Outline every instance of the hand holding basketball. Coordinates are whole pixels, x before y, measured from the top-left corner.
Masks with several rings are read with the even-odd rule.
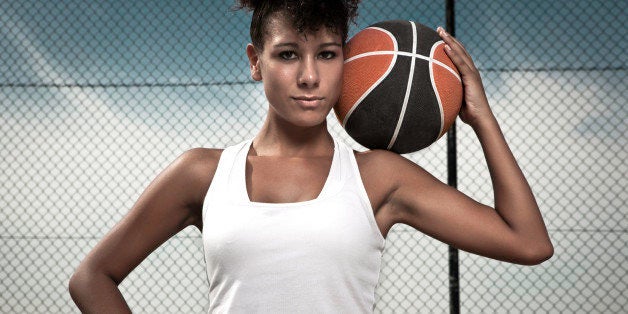
[[[446,44],[445,51],[457,68],[461,76],[463,88],[463,104],[459,115],[462,121],[473,127],[483,119],[493,117],[492,111],[490,109],[479,71],[477,70],[471,57],[467,51],[461,43],[448,33],[442,27],[438,27],[437,32]]]

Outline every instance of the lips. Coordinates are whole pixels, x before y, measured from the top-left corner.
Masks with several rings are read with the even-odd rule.
[[[295,96],[297,97],[292,97],[296,100],[312,101],[316,100],[320,100],[324,99],[322,97],[314,96]]]
[[[315,96],[295,96],[297,97],[292,97],[299,105],[303,107],[310,108],[317,107],[323,99],[323,97]]]

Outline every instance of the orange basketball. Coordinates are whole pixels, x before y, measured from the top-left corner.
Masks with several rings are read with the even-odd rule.
[[[347,133],[359,143],[370,149],[386,149],[399,153],[409,153],[425,148],[440,138],[453,123],[460,109],[462,101],[462,86],[460,76],[457,69],[444,50],[444,43],[435,31],[416,22],[395,20],[376,23],[359,32],[347,42],[344,53],[345,60],[342,93],[339,101],[334,108],[336,115]]]

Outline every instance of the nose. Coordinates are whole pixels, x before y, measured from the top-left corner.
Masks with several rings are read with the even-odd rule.
[[[320,81],[320,77],[318,71],[318,69],[315,58],[306,58],[301,62],[300,70],[298,76],[298,85],[303,88],[307,88],[318,87]]]

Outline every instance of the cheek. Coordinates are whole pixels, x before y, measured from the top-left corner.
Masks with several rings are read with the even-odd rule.
[[[263,77],[263,82],[267,89],[277,91],[281,89],[285,89],[290,83],[291,78],[292,74],[288,68],[284,67],[276,67],[270,66],[265,69]]]
[[[342,87],[344,68],[344,61],[337,69],[336,76],[337,80],[337,84],[340,88]]]
[[[343,76],[343,63],[342,61],[339,65],[335,65],[328,70],[327,73],[329,73],[329,80],[328,78],[331,88],[332,88],[335,95],[339,96],[341,92],[342,88]]]

